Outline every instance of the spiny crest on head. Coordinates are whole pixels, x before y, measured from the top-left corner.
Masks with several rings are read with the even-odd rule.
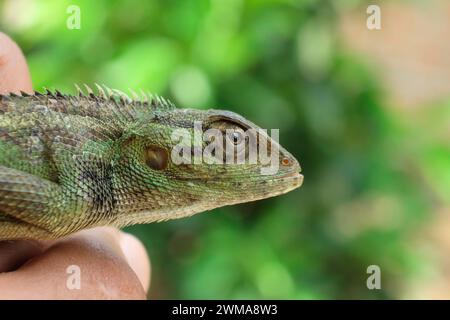
[[[36,91],[32,94],[22,91],[18,94],[13,92],[5,94],[0,94],[0,100],[5,99],[21,97],[35,97],[39,99],[48,98],[73,100],[71,99],[85,99],[96,102],[102,102],[111,101],[118,105],[150,106],[155,109],[174,109],[175,105],[170,101],[160,96],[145,92],[141,89],[138,94],[133,90],[129,88],[130,95],[118,89],[112,89],[104,85],[95,84],[96,92],[93,91],[88,85],[84,84],[84,91],[76,83],[75,85],[78,95],[76,96],[61,93],[59,90],[51,90],[44,87],[45,92],[43,93]]]
[[[96,83],[97,95],[88,85],[84,84],[86,90],[86,94],[77,84],[75,86],[78,92],[79,97],[85,97],[93,99],[97,101],[102,101],[110,100],[122,104],[130,104],[149,105],[156,109],[172,109],[176,106],[170,101],[164,98],[154,94],[145,92],[141,89],[139,94],[133,90],[128,88],[130,95],[121,90],[115,89],[110,88],[105,85],[100,85]]]

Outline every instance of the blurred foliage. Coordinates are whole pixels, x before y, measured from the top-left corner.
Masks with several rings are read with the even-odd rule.
[[[120,0],[72,1],[50,0],[42,1],[0,0],[0,29],[11,35],[22,47],[29,62],[35,89],[54,88],[74,93],[74,83],[102,83],[122,90],[141,88],[171,98],[179,107],[216,108],[235,110],[265,128],[280,128],[280,142],[299,159],[305,176],[305,186],[286,195],[258,202],[223,208],[186,219],[134,227],[127,229],[143,240],[151,256],[153,269],[150,298],[313,298],[394,298],[407,280],[420,273],[425,263],[411,240],[439,204],[448,204],[450,156],[443,132],[447,125],[449,102],[433,108],[433,113],[407,118],[387,108],[380,86],[361,58],[340,47],[336,25],[337,11],[362,1],[266,0],[179,0],[157,1]],[[366,268],[374,263],[382,268],[382,291],[366,289]],[[72,3],[81,7],[81,30],[69,30],[66,26],[67,8]]]

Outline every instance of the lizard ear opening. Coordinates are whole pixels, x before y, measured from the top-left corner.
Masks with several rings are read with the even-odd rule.
[[[168,153],[165,149],[155,146],[150,146],[146,148],[145,153],[145,163],[151,168],[155,170],[163,170],[167,168],[168,162]]]

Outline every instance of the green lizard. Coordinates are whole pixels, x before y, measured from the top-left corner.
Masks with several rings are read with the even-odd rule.
[[[43,94],[0,95],[0,239],[48,239],[61,237],[79,230],[103,225],[124,226],[183,217],[222,206],[257,200],[283,194],[300,186],[303,180],[297,160],[268,135],[259,135],[257,146],[266,145],[271,152],[277,151],[278,170],[270,175],[261,172],[268,165],[259,159],[250,164],[248,151],[244,151],[245,163],[213,163],[204,158],[201,163],[174,163],[172,155],[177,142],[172,137],[177,130],[196,136],[194,123],[200,122],[205,130],[213,129],[224,133],[225,144],[235,143],[243,137],[244,130],[259,128],[244,118],[230,111],[179,109],[169,102],[159,97],[130,98],[122,93],[98,86],[97,95],[88,88],[86,93],[79,89],[79,95],[75,96],[48,91]],[[199,159],[195,147],[190,149],[194,159]],[[233,150],[233,155],[243,151]]]

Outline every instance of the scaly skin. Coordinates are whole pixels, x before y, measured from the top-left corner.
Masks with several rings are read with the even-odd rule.
[[[132,100],[108,89],[106,94],[100,86],[97,96],[88,88],[88,93],[77,96],[64,95],[58,92],[0,96],[0,240],[11,239],[48,239],[61,237],[85,228],[104,225],[122,226],[179,218],[223,206],[266,198],[285,193],[300,186],[303,180],[297,160],[268,136],[264,137],[270,148],[279,147],[279,171],[272,175],[263,175],[260,170],[264,165],[259,161],[255,164],[174,164],[170,156],[175,144],[171,134],[182,127],[192,134],[194,121],[201,121],[203,127],[221,130],[259,128],[246,119],[230,111],[210,110],[178,109],[162,98],[154,97],[149,100]]]

